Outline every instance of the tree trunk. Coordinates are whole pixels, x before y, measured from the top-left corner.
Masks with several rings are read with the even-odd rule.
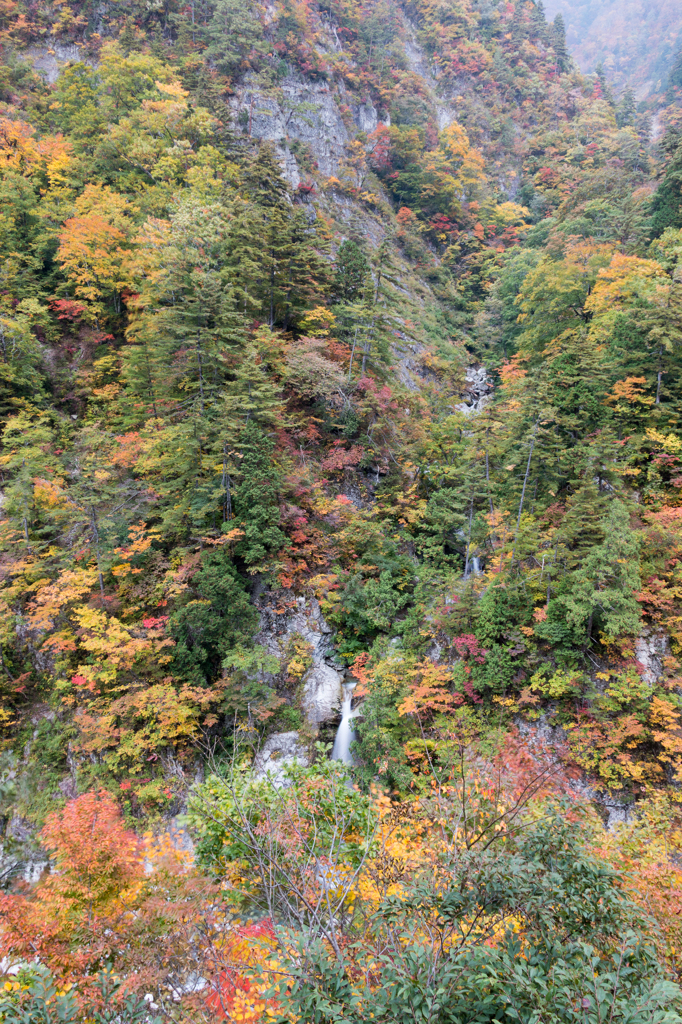
[[[96,560],[101,597],[104,601],[105,595],[100,560],[98,527],[96,513],[94,506],[91,506],[90,514],[91,520],[91,527],[95,549]]]
[[[349,383],[351,379],[352,368],[354,355],[357,342],[358,327],[356,325],[354,336],[351,354],[350,360],[348,381],[349,379]]]

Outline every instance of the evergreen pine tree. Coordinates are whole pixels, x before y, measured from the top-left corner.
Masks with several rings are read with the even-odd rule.
[[[603,542],[591,547],[579,568],[572,573],[568,583],[568,592],[560,599],[566,609],[566,617],[569,625],[583,625],[586,631],[586,640],[590,644],[595,627],[607,642],[623,636],[633,636],[638,633],[641,621],[641,610],[635,595],[641,587],[639,568],[639,539],[630,527],[628,510],[622,501],[613,499],[608,514],[602,523]]]
[[[556,57],[558,69],[563,73],[569,70],[571,63],[566,41],[566,34],[565,23],[562,14],[558,13],[555,18],[553,24],[553,46]]]
[[[370,265],[363,249],[357,242],[349,239],[343,242],[338,250],[335,262],[336,268],[334,283],[335,294],[340,302],[353,302],[363,299],[370,273]]]
[[[205,32],[208,42],[206,55],[222,73],[231,76],[251,57],[256,56],[264,50],[263,28],[253,5],[246,0],[216,0],[212,17]]]
[[[245,536],[236,546],[235,553],[245,564],[251,572],[269,570],[273,556],[284,547],[287,538],[280,528],[280,513],[278,497],[279,474],[273,461],[274,445],[272,441],[255,422],[249,421],[239,437],[239,465],[242,478],[236,489],[234,504],[236,522],[244,532]]]
[[[682,90],[682,48],[680,48],[674,57],[669,75],[668,84],[668,102],[673,102],[674,90]]]
[[[651,237],[656,238],[663,234],[667,227],[682,228],[682,136],[671,130],[664,139],[663,144],[669,158],[662,178],[654,195],[651,205]]]
[[[272,148],[264,144],[244,173],[245,195],[253,212],[251,222],[242,220],[238,237],[245,242],[245,253],[249,269],[253,268],[254,276],[249,287],[242,264],[240,248],[233,248],[227,261],[238,299],[243,293],[244,298],[269,326],[281,325],[288,330],[305,309],[320,301],[330,281],[331,269],[324,255],[328,245],[318,234],[315,226],[309,223],[302,208],[293,204],[291,196]]]
[[[603,61],[600,60],[595,69],[595,73],[599,82],[602,97],[612,106],[614,105],[614,99],[607,80],[606,73],[604,68]]]
[[[616,117],[618,127],[635,126],[637,119],[637,110],[635,96],[632,88],[628,86],[625,91],[617,110]]]

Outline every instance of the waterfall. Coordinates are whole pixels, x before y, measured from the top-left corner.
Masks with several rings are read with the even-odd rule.
[[[343,684],[342,717],[336,735],[331,756],[331,760],[338,760],[346,764],[353,764],[353,758],[350,750],[350,746],[357,736],[351,726],[351,720],[354,716],[352,709],[352,697],[355,684]]]
[[[469,558],[467,569],[463,577],[466,580],[472,575],[476,576],[482,573],[479,556],[474,555]]]

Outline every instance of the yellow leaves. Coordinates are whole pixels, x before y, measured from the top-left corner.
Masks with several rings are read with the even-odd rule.
[[[48,480],[40,478],[36,478],[34,482],[34,499],[38,506],[43,506],[47,508],[54,508],[62,504],[64,499],[62,490],[59,482],[55,480]]]
[[[468,137],[464,129],[457,122],[453,122],[441,132],[439,140],[440,148],[447,159],[458,172],[458,176],[464,184],[481,183],[484,179],[484,159],[480,152],[471,148]]]
[[[597,316],[610,311],[614,308],[631,303],[636,299],[651,294],[652,286],[656,279],[667,278],[663,267],[656,261],[615,253],[607,267],[602,267],[598,272],[596,281],[592,293],[585,302],[585,309]]]
[[[493,702],[498,704],[504,707],[509,710],[517,710],[517,703],[515,699],[508,697],[504,697],[500,695],[493,695]]]
[[[570,332],[575,321],[582,319],[583,305],[600,268],[608,264],[613,253],[613,246],[583,240],[570,242],[566,247],[563,259],[557,260],[546,255],[534,269],[529,272],[515,301],[520,310],[519,321],[525,325],[523,351],[544,347],[556,337],[566,323]]]
[[[96,684],[113,682],[120,670],[130,670],[140,656],[154,652],[157,656],[161,648],[172,646],[174,642],[169,638],[159,640],[152,636],[135,634],[134,627],[127,627],[120,620],[113,616],[109,616],[101,609],[88,606],[83,606],[74,610],[74,615],[81,629],[80,641],[81,647],[90,652],[96,660],[94,665],[81,666],[78,671]]]
[[[55,581],[40,580],[36,587],[35,596],[28,604],[28,620],[31,627],[42,632],[52,629],[57,616],[67,607],[90,593],[97,582],[97,574],[95,569],[64,570]]]
[[[171,679],[147,686],[139,686],[113,701],[103,713],[98,713],[96,705],[91,711],[81,710],[77,716],[77,723],[80,728],[80,747],[85,751],[108,751],[107,760],[113,769],[122,764],[138,765],[145,754],[172,746],[176,748],[184,748],[198,736],[202,723],[202,716],[209,708],[218,706],[224,695],[224,684],[206,688],[184,685],[177,687]]]
[[[162,93],[180,102],[185,100],[189,94],[186,90],[183,89],[181,83],[175,79],[174,81],[166,82],[156,81],[155,84],[156,88]]]
[[[507,200],[506,202],[495,206],[493,212],[493,219],[497,225],[501,227],[514,226],[526,226],[530,219],[530,213],[528,208]]]
[[[0,734],[14,724],[15,720],[15,714],[6,708],[0,707]]]
[[[680,726],[680,718],[679,709],[670,701],[654,696],[651,702],[650,720],[654,724],[667,729]]]
[[[115,383],[111,383],[101,387],[92,389],[93,396],[104,402],[114,402],[122,390],[120,385]]]
[[[646,433],[647,439],[651,441],[657,446],[669,453],[676,454],[682,452],[682,438],[670,433],[666,435],[654,428],[647,428]]]
[[[316,337],[327,337],[336,328],[336,321],[333,313],[325,307],[318,306],[306,312],[301,323],[300,328],[304,334]]]
[[[110,570],[111,574],[117,579],[121,580],[132,574],[140,574],[143,570],[140,568],[135,568],[126,563],[120,563],[122,564],[112,566]]]
[[[654,729],[652,734],[654,740],[662,745],[664,752],[662,759],[673,762],[678,769],[682,768],[682,724],[679,708],[669,700],[654,696],[651,702],[649,719]]]
[[[67,161],[72,145],[60,136],[47,136],[41,140],[35,139],[35,129],[29,124],[23,121],[0,117],[0,168],[7,168],[24,173],[33,171],[38,164],[52,164]]]
[[[221,546],[243,538],[245,534],[244,530],[237,528],[233,528],[217,538],[209,537],[202,537],[201,539],[202,543],[208,546]]]

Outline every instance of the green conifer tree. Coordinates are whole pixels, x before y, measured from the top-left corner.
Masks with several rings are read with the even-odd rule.
[[[244,537],[235,548],[236,556],[244,562],[250,572],[269,571],[272,567],[272,557],[286,545],[286,537],[280,528],[281,518],[278,497],[280,474],[273,460],[274,443],[253,420],[247,423],[239,439],[239,465],[242,478],[236,489],[234,505],[236,522],[244,532]]]
[[[628,510],[622,501],[614,499],[602,524],[603,542],[591,547],[578,569],[573,572],[567,582],[568,592],[562,596],[561,601],[566,609],[566,616],[568,624],[585,627],[587,644],[591,642],[595,628],[608,643],[620,637],[637,635],[641,622],[641,610],[635,595],[641,587],[639,568],[640,539],[631,528]]]
[[[617,110],[616,117],[617,123],[619,127],[635,126],[637,122],[637,108],[634,91],[628,86],[624,92],[623,96]]]
[[[362,300],[366,289],[370,272],[370,265],[362,246],[352,239],[348,239],[341,244],[338,250],[335,262],[336,270],[334,281],[334,289],[335,295],[340,302],[352,302]]]
[[[571,61],[566,42],[566,32],[565,23],[562,14],[558,13],[554,18],[553,27],[552,40],[558,68],[562,73],[568,71],[571,65]]]

